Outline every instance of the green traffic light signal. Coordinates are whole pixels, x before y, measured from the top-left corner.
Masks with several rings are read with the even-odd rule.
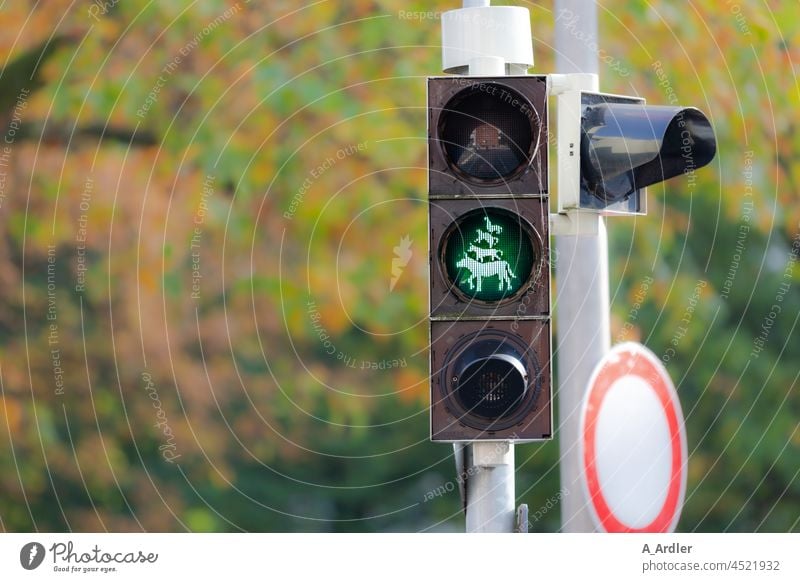
[[[486,302],[499,302],[517,295],[531,278],[533,268],[537,261],[534,250],[530,229],[526,228],[518,216],[500,209],[487,208],[470,213],[454,224],[450,233],[444,237],[444,262],[446,271],[452,286],[468,299]]]

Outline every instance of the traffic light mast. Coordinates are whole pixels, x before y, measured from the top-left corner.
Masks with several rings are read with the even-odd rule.
[[[429,79],[429,121],[431,265],[431,369],[432,439],[453,442],[469,532],[510,532],[528,527],[524,510],[516,520],[514,441],[552,437],[550,387],[549,219],[547,161],[546,78],[522,78],[533,64],[529,11],[518,7],[490,7],[488,2],[464,1],[464,7],[442,14],[443,71],[460,77]]]
[[[558,301],[559,425],[563,531],[595,531],[583,488],[585,471],[579,451],[581,413],[592,373],[610,349],[608,259],[605,216],[646,214],[646,187],[704,166],[716,155],[715,135],[707,116],[693,107],[647,106],[642,98],[598,93],[596,44],[575,40],[597,38],[596,3],[586,0],[556,0],[556,44],[558,75],[527,75],[533,63],[529,10],[465,0],[463,8],[442,14],[443,70],[453,76],[428,78],[428,105],[430,276],[431,440],[454,443],[468,532],[527,531],[526,507],[514,512],[514,443],[552,439],[550,229],[557,239]],[[549,113],[548,98],[557,100],[557,135],[558,213],[550,215]]]

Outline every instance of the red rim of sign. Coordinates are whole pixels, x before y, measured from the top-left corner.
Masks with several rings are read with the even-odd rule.
[[[582,457],[585,481],[588,491],[590,504],[602,528],[607,532],[644,533],[662,533],[672,531],[681,508],[685,490],[685,476],[686,440],[683,428],[683,418],[676,392],[666,370],[658,359],[642,345],[629,342],[614,347],[594,371],[584,403],[581,425]],[[603,402],[613,383],[627,375],[636,375],[650,386],[661,404],[667,422],[671,443],[671,454],[670,481],[667,494],[661,510],[651,523],[641,528],[632,528],[621,522],[614,514],[603,495],[596,466],[596,449],[595,444],[597,416]]]

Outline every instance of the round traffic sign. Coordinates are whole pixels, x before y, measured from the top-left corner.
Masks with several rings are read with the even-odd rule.
[[[675,388],[665,368],[651,351],[638,343],[625,343],[616,346],[599,362],[592,375],[583,403],[580,428],[580,456],[582,460],[582,483],[596,527],[607,532],[673,532],[677,524],[685,496],[687,472],[687,445],[683,415]]]

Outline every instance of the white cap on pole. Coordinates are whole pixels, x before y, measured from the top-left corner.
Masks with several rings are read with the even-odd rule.
[[[474,59],[490,57],[502,59],[509,67],[510,72],[524,74],[534,63],[529,10],[527,8],[510,6],[490,6],[488,1],[464,0],[464,8],[448,11],[442,14],[442,51],[443,69],[445,73],[466,74]]]

